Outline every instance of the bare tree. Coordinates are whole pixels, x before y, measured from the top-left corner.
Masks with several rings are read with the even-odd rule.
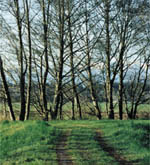
[[[106,87],[108,103],[109,113],[109,117],[110,119],[114,119],[113,101],[113,81],[111,79],[111,52],[110,37],[111,33],[110,32],[110,12],[111,4],[110,6],[111,1],[110,0],[106,0],[105,5],[105,14],[106,30],[106,71],[107,75],[106,82]]]
[[[70,62],[71,72],[72,88],[72,97],[73,95],[72,100],[72,119],[75,119],[75,101],[77,104],[77,106],[79,114],[80,119],[82,119],[82,114],[81,107],[78,94],[77,89],[77,87],[75,81],[75,73],[74,60],[74,56],[75,56],[73,48],[74,46],[72,31],[72,26],[73,26],[72,24],[73,20],[71,20],[72,16],[72,11],[71,9],[72,5],[70,1],[69,0],[67,1],[68,5],[67,3],[68,17],[68,27],[69,37],[69,41],[70,57]]]
[[[50,114],[51,112],[51,117],[52,119],[56,119],[58,114],[59,107],[60,101],[61,92],[62,88],[63,71],[64,63],[64,26],[65,12],[64,14],[65,8],[65,1],[63,0],[58,0],[58,5],[59,23],[58,24],[59,28],[58,26],[59,32],[59,38],[58,36],[59,44],[59,57],[58,62],[59,66],[58,67],[56,83],[55,92],[54,100],[53,105],[54,103],[54,108],[51,108]]]
[[[97,113],[97,116],[100,120],[101,118],[101,112],[100,108],[98,104],[98,100],[96,94],[96,92],[94,86],[92,75],[91,66],[92,66],[91,61],[90,49],[89,42],[89,19],[91,19],[87,16],[89,15],[87,7],[87,1],[85,1],[85,11],[86,9],[85,16],[86,21],[85,19],[86,35],[86,50],[87,60],[88,76],[88,82],[90,90],[92,101],[94,108]]]
[[[31,37],[31,32],[30,28],[31,30],[30,23],[30,18],[29,9],[28,0],[25,1],[26,7],[26,20],[27,24],[28,38],[29,55],[28,62],[28,83],[27,92],[26,107],[26,120],[30,119],[29,118],[30,111],[31,97],[31,90],[32,74],[32,52]]]
[[[132,76],[128,83],[130,86],[126,89],[124,93],[126,109],[127,113],[129,119],[134,119],[136,118],[137,110],[138,106],[148,100],[150,98],[146,98],[144,101],[145,89],[147,85],[148,76],[149,76],[150,67],[149,62],[150,64],[150,57],[146,58],[145,59],[142,63],[141,61],[139,68],[137,70],[139,71],[135,71],[134,76],[132,73]],[[130,97],[130,102],[128,102],[128,97]]]
[[[19,42],[19,57],[20,73],[20,87],[21,103],[21,108],[20,115],[19,119],[23,121],[25,118],[26,101],[25,96],[25,78],[26,70],[24,70],[24,61],[23,48],[24,50],[23,46],[22,31],[22,19],[20,15],[19,0],[14,0],[14,2],[16,10],[15,17],[16,15],[17,26],[18,30]]]
[[[3,62],[1,58],[1,55],[0,57],[0,71],[3,83],[3,84],[7,98],[9,110],[10,112],[10,116],[12,120],[16,120],[15,117],[14,113],[11,99],[8,85],[6,79],[6,78],[3,67]]]

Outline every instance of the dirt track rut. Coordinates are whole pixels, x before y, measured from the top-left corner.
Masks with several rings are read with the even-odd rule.
[[[106,138],[102,138],[104,137],[102,136],[100,131],[96,131],[96,135],[95,140],[99,142],[99,146],[106,152],[107,152],[109,156],[113,157],[118,164],[121,165],[132,165],[133,163],[128,161],[127,159],[126,161],[126,158],[116,152],[115,148],[114,148],[107,143],[105,139]]]
[[[56,145],[56,147],[57,161],[59,165],[75,165],[75,163],[71,157],[68,153],[69,151],[67,145],[67,140],[70,135],[70,131],[65,132],[67,133],[62,134],[59,141]],[[102,135],[100,131],[96,131],[95,142],[96,140],[99,144],[99,147],[115,160],[116,163],[120,165],[131,165],[135,164],[129,161],[122,155],[118,153],[117,152],[113,147],[108,144],[106,140]],[[80,153],[82,158],[86,160],[85,161],[90,158],[86,153],[86,149],[85,148],[83,149],[79,146],[82,141],[77,143],[76,144],[77,149],[78,147],[79,153]],[[83,134],[82,136],[84,136]]]
[[[61,165],[73,165],[73,162],[71,158],[68,153],[67,144],[67,140],[70,133],[69,132],[69,131],[65,133],[60,137],[59,143],[56,145],[56,151],[58,164]]]

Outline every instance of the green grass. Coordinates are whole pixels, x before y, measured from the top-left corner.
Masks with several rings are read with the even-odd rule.
[[[118,154],[123,156],[127,160],[131,162],[136,165],[148,165],[150,161],[150,121],[146,120],[136,120],[132,121],[128,120],[124,121],[106,120],[96,121],[85,120],[81,121],[52,121],[48,122],[38,121],[14,122],[4,121],[0,123],[0,161],[2,165],[22,164],[33,165],[31,164],[40,165],[50,164],[57,165],[57,156],[55,148],[63,132],[70,132],[67,142],[67,151],[72,158],[75,164],[80,165],[109,165],[107,164],[117,165],[118,163],[115,159],[102,149],[101,145],[96,139],[96,132],[100,131],[108,145],[114,148]]]
[[[55,148],[55,143],[59,138],[61,131],[52,126],[45,122],[39,121],[15,122],[11,122],[5,121],[0,124],[0,131],[1,129],[0,136],[0,162],[3,164],[11,164],[9,165],[16,164],[36,164],[34,165],[40,164],[44,164],[45,161],[51,164],[55,164],[56,157],[56,153],[52,150],[51,149]]]
[[[55,122],[50,123],[55,126],[60,128],[71,129],[72,131],[71,136],[68,143],[71,149],[70,153],[72,154],[73,158],[77,160],[77,164],[92,164],[92,162],[95,164],[99,164],[99,163],[103,165],[112,164],[118,164],[111,157],[100,148],[97,142],[95,142],[94,138],[96,130],[97,131],[101,131],[108,144],[116,149],[117,153],[123,155],[127,160],[132,162],[133,164],[140,165],[148,165],[150,161],[150,121],[143,120],[139,120],[131,121],[130,120],[122,121],[103,120],[101,121],[69,121],[61,122],[63,121]],[[82,151],[85,152],[85,156],[81,154],[80,155],[79,148],[74,147],[79,143],[80,143],[80,147],[84,149],[84,147],[86,147],[86,151]],[[91,159],[84,160],[84,157],[88,156],[89,155],[90,155]],[[86,135],[81,137],[80,139],[80,135]]]
[[[142,104],[138,106],[137,113],[147,112],[148,114],[150,111],[150,104]],[[106,105],[104,101],[103,103],[101,103],[99,104],[102,110],[102,112],[106,112]],[[119,112],[119,109],[117,104],[114,109],[114,112],[117,112],[115,113]],[[130,103],[128,104],[129,110],[131,108],[131,104]],[[125,108],[125,104],[124,107],[124,113],[126,113]],[[114,104],[115,106],[115,103]]]
[[[140,106],[139,104],[137,111],[137,115],[140,120],[140,118],[143,119],[147,119],[149,118],[150,110],[150,104],[141,104]],[[91,116],[87,113],[91,110],[88,108],[93,108],[93,107],[92,103],[83,102],[81,105],[82,111],[83,120],[84,119],[96,120],[98,118],[95,116]],[[63,112],[66,112],[63,114],[67,114],[69,115],[64,115],[64,119],[69,119],[68,116],[72,117],[71,116],[71,111],[72,107],[71,106],[71,102],[66,103],[63,107]],[[104,102],[100,103],[99,104],[99,105],[101,109],[103,119],[107,119],[108,117],[106,109],[106,103]],[[114,106],[115,118],[118,119],[119,117],[119,111],[118,104],[114,103],[115,107]],[[78,120],[79,116],[76,106],[75,108],[75,116]],[[125,104],[124,107],[123,113],[125,114],[124,116],[125,120],[127,117],[125,108]],[[131,105],[129,104],[128,103],[129,110]]]
[[[68,145],[70,149],[70,155],[76,160],[76,164],[81,165],[89,165],[94,164],[92,165],[97,165],[102,164],[100,165],[106,164],[104,165],[109,164],[115,165],[118,163],[116,162],[115,162],[114,158],[110,157],[107,153],[103,151],[99,145],[99,144],[95,139],[95,131],[91,129],[87,128],[76,128],[72,130],[71,135],[69,138]]]
[[[101,128],[104,134],[104,136],[111,145],[120,153],[124,155],[132,162],[136,164],[143,165],[148,165],[150,162],[150,122],[148,121],[142,121],[138,120],[140,121],[116,121],[118,122],[112,121],[107,122],[110,124],[104,124]]]

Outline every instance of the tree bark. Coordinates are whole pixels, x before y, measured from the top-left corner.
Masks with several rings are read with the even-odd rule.
[[[98,120],[99,119],[101,119],[101,112],[100,107],[99,107],[97,98],[96,93],[94,87],[92,76],[91,65],[91,59],[89,47],[89,34],[88,21],[89,17],[88,19],[87,3],[88,2],[84,2],[87,4],[85,4],[86,12],[86,21],[85,19],[86,27],[86,49],[87,61],[88,77],[88,82],[90,90],[91,97],[93,106],[94,106],[94,108],[97,113]]]
[[[18,0],[14,0],[14,1],[16,8],[16,17],[18,30],[19,40],[19,55],[20,59],[19,57],[20,69],[20,87],[21,103],[21,110],[19,118],[20,120],[24,121],[25,117],[26,104],[25,95],[25,79],[24,64],[23,59],[24,61],[23,56],[23,48],[22,33],[22,21],[20,17],[19,2]]]
[[[124,48],[123,50],[124,45],[121,45],[120,60],[120,69],[119,67],[120,71],[119,76],[119,82],[120,80],[119,85],[119,117],[121,121],[123,118],[123,78],[124,80],[123,73],[123,58]]]
[[[109,15],[110,9],[110,1],[108,0],[106,0],[105,5],[105,11],[106,15],[105,13],[106,17],[105,15],[106,31],[106,75],[107,73],[106,82],[106,86],[108,101],[109,115],[109,119],[114,119],[114,115],[113,100],[113,81],[111,81],[111,72],[110,59],[111,61],[110,56],[111,55],[110,48],[111,48],[110,45],[110,19]]]
[[[60,102],[61,98],[60,100],[62,89],[62,85],[63,73],[64,57],[64,4],[65,6],[64,0],[59,0],[59,22],[60,20],[59,25],[59,42],[60,46],[59,51],[59,69],[57,75],[57,83],[55,89],[54,103],[53,101],[54,107],[52,111],[51,109],[51,117],[54,121],[57,118],[58,114],[59,106]]]
[[[29,64],[28,69],[28,83],[27,92],[27,96],[26,101],[27,99],[26,104],[26,115],[25,119],[28,120],[29,118],[30,112],[31,96],[31,90],[32,74],[32,52],[31,37],[30,26],[29,13],[28,0],[26,0],[26,15],[27,23],[28,37],[29,51],[28,66]]]
[[[9,88],[7,83],[5,74],[3,68],[3,62],[1,58],[1,55],[0,58],[0,71],[2,79],[3,84],[7,98],[8,105],[9,109],[10,115],[11,120],[15,120],[14,121],[16,120],[15,115],[13,109],[12,103],[10,95]]]
[[[71,6],[70,5],[70,1],[68,0],[68,24],[69,36],[69,40],[70,56],[70,60],[71,72],[72,88],[72,97],[73,95],[72,102],[72,119],[75,119],[75,111],[74,113],[75,107],[75,103],[77,104],[77,108],[79,113],[79,118],[82,119],[82,112],[80,103],[79,98],[77,91],[75,80],[74,62],[73,44],[72,33],[71,26],[72,28],[71,19],[71,14],[70,10]]]
[[[44,38],[44,51],[45,67],[44,76],[45,77],[41,76],[41,99],[43,107],[42,110],[43,108],[44,116],[44,120],[48,121],[48,111],[47,104],[46,89],[46,83],[49,69],[48,56],[48,25],[49,19],[48,21],[49,17],[49,10],[50,0],[48,2],[47,11],[46,8],[46,4],[45,0],[42,0],[41,5],[43,17],[43,22]],[[41,67],[42,69],[42,66]],[[42,75],[42,72],[41,73]]]

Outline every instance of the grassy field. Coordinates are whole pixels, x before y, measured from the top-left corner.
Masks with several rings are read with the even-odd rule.
[[[137,115],[139,119],[149,119],[150,117],[150,104],[142,104],[138,106]],[[90,111],[89,108],[90,106],[92,109],[92,104],[90,103],[86,103],[86,105],[82,104],[82,109],[83,119],[88,119],[93,120],[97,119],[96,116],[89,116],[88,112]],[[71,103],[68,103],[63,106],[63,118],[69,120],[67,119],[71,119],[71,107],[72,109]],[[39,114],[33,106],[31,106],[31,111],[30,120],[38,120],[42,119]],[[104,103],[100,103],[101,111],[102,111],[102,115],[103,119],[107,119],[108,117],[107,113],[106,112],[106,104]],[[9,119],[8,107],[7,110],[7,117],[2,117],[4,116],[2,110],[4,110],[4,107],[1,103],[0,106],[0,121],[4,119]],[[19,103],[13,103],[13,107],[17,117],[18,115],[19,117],[20,105]],[[118,106],[115,106],[114,110],[116,119],[119,118],[118,114]],[[79,117],[79,115],[77,109],[75,113],[76,119],[80,118]],[[127,117],[125,109],[124,110],[124,118],[126,119]]]
[[[39,121],[12,122],[6,121],[0,122],[0,164],[5,165],[19,164],[24,165],[24,164],[29,165],[46,165],[54,165],[61,164],[65,163],[70,165],[74,164],[75,165],[121,165],[125,164],[142,165],[149,165],[150,161],[150,121],[147,120],[121,121],[103,120],[99,121],[86,120],[82,121],[53,121],[49,122]]]

